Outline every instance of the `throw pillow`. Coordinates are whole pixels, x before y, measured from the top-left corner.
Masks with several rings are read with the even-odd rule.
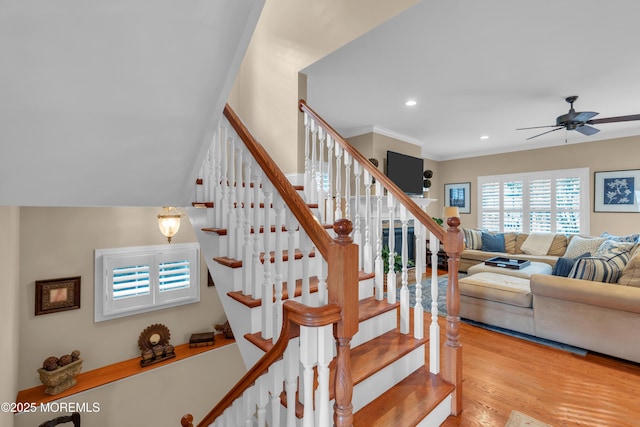
[[[480,250],[482,249],[482,231],[473,229],[463,228],[463,232],[465,241],[465,246],[467,249]]]
[[[547,255],[549,248],[550,248],[555,236],[551,233],[545,233],[533,232],[528,236],[521,246],[521,250],[526,254],[531,255],[541,255],[539,256]]]
[[[505,242],[503,233],[495,233],[482,232],[482,250],[489,252],[505,252]]]
[[[619,279],[618,280],[618,284],[627,286],[640,287],[640,250],[636,250],[630,261],[626,265]]]
[[[552,244],[547,253],[547,255],[554,256],[563,257],[566,252],[568,241],[567,237],[562,234],[555,234]]]
[[[505,248],[505,253],[515,254],[516,252],[516,242],[518,234],[519,233],[507,232],[505,234],[504,232]]]
[[[587,252],[595,253],[600,245],[607,239],[603,238],[589,238],[576,235],[571,238],[564,256],[570,258],[576,258],[581,255]]]
[[[593,257],[585,257],[576,261],[568,276],[569,278],[573,278],[606,283],[616,283],[621,273],[620,268],[614,263],[610,263],[608,259]]]
[[[591,256],[591,253],[587,253],[582,255],[578,258],[572,258],[560,257],[556,262],[552,270],[552,275],[564,277],[568,277],[571,271],[573,266],[578,259]]]
[[[615,263],[621,271],[625,268],[631,257],[632,252],[635,251],[636,245],[635,243],[620,242],[613,240],[607,240],[603,242],[594,255],[594,256],[607,259],[611,262]]]
[[[619,236],[611,234],[607,232],[603,232],[600,237],[603,237],[607,239],[619,241],[619,242],[638,243],[640,242],[640,234],[632,234],[624,236]]]

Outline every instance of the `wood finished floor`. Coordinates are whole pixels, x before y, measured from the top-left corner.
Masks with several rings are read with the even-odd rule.
[[[461,342],[463,346],[463,413],[457,417],[451,417],[444,423],[443,427],[472,426],[503,427],[514,409],[554,426],[640,427],[640,364],[633,363],[592,353],[584,357],[469,325],[463,322],[461,326]],[[441,336],[444,343],[444,319],[440,318]],[[630,333],[629,339],[637,339],[637,331]]]

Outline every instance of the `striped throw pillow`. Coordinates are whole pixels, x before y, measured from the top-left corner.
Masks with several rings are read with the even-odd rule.
[[[635,244],[618,242],[611,240],[604,241],[596,252],[593,257],[586,257],[577,260],[567,277],[607,283],[616,283],[621,275],[630,258],[631,251],[635,248]]]
[[[463,231],[466,249],[481,250],[482,248],[482,231],[474,229],[463,228]]]

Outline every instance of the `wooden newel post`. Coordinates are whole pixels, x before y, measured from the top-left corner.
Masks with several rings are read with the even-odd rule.
[[[352,230],[352,222],[346,219],[339,219],[334,224],[333,228],[337,236],[329,246],[328,251],[328,276],[327,280],[328,290],[328,302],[341,306],[341,320],[334,327],[334,335],[337,347],[335,382],[334,426],[339,427],[351,427],[353,423],[353,408],[352,403],[353,385],[350,354],[350,343],[352,338],[358,330],[358,249],[349,236]]]
[[[193,427],[193,416],[190,414],[185,414],[181,419],[181,426],[184,427]]]
[[[460,342],[460,296],[458,278],[459,255],[463,248],[463,235],[459,228],[460,222],[460,217],[447,217],[448,228],[445,234],[444,246],[448,257],[448,282],[446,298],[447,313],[446,322],[446,341],[443,350],[443,379],[456,386],[453,397],[451,415],[459,415],[462,410],[462,348]]]

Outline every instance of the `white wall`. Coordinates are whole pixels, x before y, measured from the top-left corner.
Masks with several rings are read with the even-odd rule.
[[[2,343],[2,354],[0,358],[0,402],[15,402],[18,379],[17,367],[19,358],[18,343],[18,315],[20,308],[18,294],[19,272],[19,244],[20,212],[18,207],[0,207],[0,259],[0,264],[2,296],[0,300],[0,343]],[[0,426],[7,427],[13,426],[13,414],[0,411]]]

